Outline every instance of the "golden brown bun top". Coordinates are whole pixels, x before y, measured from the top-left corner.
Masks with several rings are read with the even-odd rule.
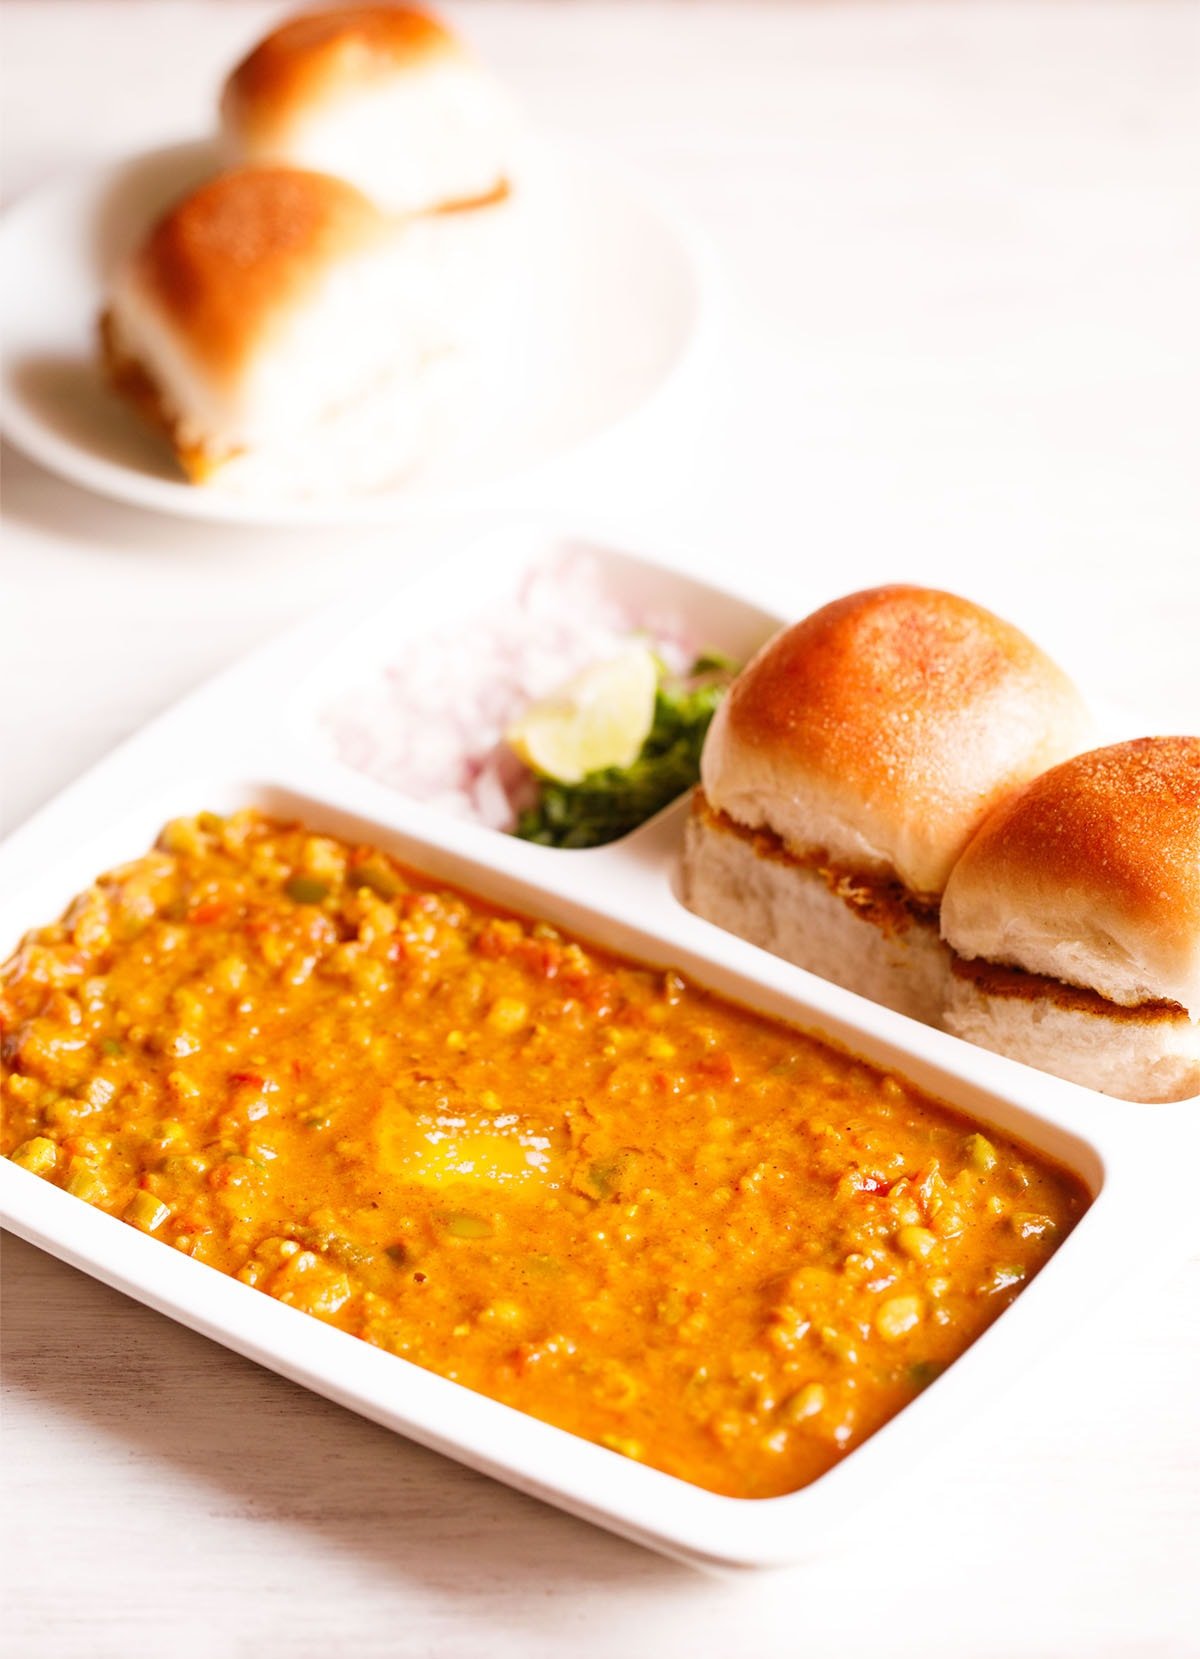
[[[240,130],[253,129],[261,135],[288,125],[294,115],[333,96],[357,90],[392,74],[420,66],[437,57],[465,57],[466,49],[435,17],[407,5],[376,4],[323,9],[296,14],[267,35],[230,74],[221,97],[223,118]]]
[[[1083,705],[1069,678],[1019,630],[964,598],[916,586],[891,585],[840,598],[773,638],[739,676],[712,726],[702,765],[704,789],[713,804],[744,824],[771,829],[798,853],[821,847],[836,861],[861,868],[891,870],[916,894],[939,895],[955,859],[986,812],[1012,789],[1081,746],[1088,726]]]
[[[1200,737],[1158,737],[1125,742],[1086,753],[1051,769],[991,813],[970,843],[950,878],[943,909],[943,933],[960,954],[1023,968],[1095,990],[1112,1001],[1130,1005],[1161,998],[1178,1002],[1196,1018],[1200,1013]]]
[[[347,183],[325,175],[280,167],[249,167],[220,174],[177,203],[155,224],[133,258],[130,275],[137,294],[155,306],[206,369],[217,377],[235,377],[274,320],[302,299],[332,262],[368,246],[388,233],[388,222],[364,196]]]

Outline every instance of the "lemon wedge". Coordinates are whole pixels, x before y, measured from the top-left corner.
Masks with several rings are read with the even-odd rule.
[[[563,783],[576,783],[587,774],[604,768],[629,766],[637,758],[653,723],[658,676],[657,661],[646,647],[635,644],[614,658],[591,665],[550,696],[531,705],[507,732],[507,741],[520,759],[539,775]]]

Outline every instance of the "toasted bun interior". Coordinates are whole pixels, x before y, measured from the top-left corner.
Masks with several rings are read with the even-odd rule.
[[[935,919],[911,913],[904,905],[841,887],[833,870],[803,863],[758,844],[757,837],[740,830],[698,798],[685,829],[682,895],[688,907],[703,918],[819,976],[926,1023],[940,1025],[951,954],[939,938]]]
[[[999,799],[1086,742],[1087,717],[1079,695],[1065,674],[1020,631],[971,602],[941,591],[898,585],[856,593],[828,605],[771,640],[737,679],[711,726],[702,759],[702,783],[710,804],[744,826],[768,828],[796,853],[818,848],[848,867],[893,873],[915,894],[937,897],[971,832]]]
[[[1148,1103],[1182,1100],[1200,1094],[1200,1027],[1174,1004],[1155,1003],[1134,1009],[1123,1008],[1092,993],[1066,987],[1059,981],[999,969],[983,973],[965,972],[960,961],[950,976],[945,1009],[945,1029],[975,1044],[1076,1083],[1119,1098]]]
[[[1200,737],[1160,737],[1122,743],[1083,754],[1053,768],[996,808],[973,838],[950,876],[942,911],[942,933],[959,956],[1008,965],[1094,991],[1111,1003],[1131,1007],[1165,998],[1200,1020]]]

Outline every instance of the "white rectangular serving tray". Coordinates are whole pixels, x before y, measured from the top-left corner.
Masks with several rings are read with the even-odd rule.
[[[8,953],[26,929],[49,922],[100,872],[145,852],[170,816],[251,805],[383,846],[414,867],[645,961],[676,967],[697,983],[820,1035],[907,1078],[981,1122],[1016,1136],[1079,1172],[1094,1199],[1076,1229],[1034,1281],[967,1352],[892,1421],[812,1485],[786,1496],[752,1501],[718,1496],[550,1426],[391,1355],[192,1260],[0,1158],[0,1221],[37,1246],[202,1333],[355,1411],[526,1492],[680,1559],[710,1567],[793,1562],[817,1552],[884,1483],[916,1467],[934,1478],[951,1429],[968,1421],[1059,1334],[1068,1317],[1146,1262],[1134,1243],[1153,1217],[1154,1256],[1166,1249],[1152,1175],[1164,1143],[1200,1145],[1195,1105],[1133,1106],[1060,1081],[933,1031],[793,967],[689,914],[676,897],[674,878],[685,803],[677,803],[622,842],[587,852],[536,847],[414,801],[340,765],[316,727],[327,698],[397,655],[407,636],[486,612],[489,601],[512,592],[531,566],[581,546],[579,538],[536,527],[489,534],[424,578],[326,613],[223,674],[114,752],[0,845],[0,952]],[[640,606],[673,608],[704,642],[743,658],[785,620],[648,560],[588,545],[602,579]]]

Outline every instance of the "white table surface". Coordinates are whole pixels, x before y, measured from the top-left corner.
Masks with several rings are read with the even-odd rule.
[[[720,250],[727,281],[716,358],[688,440],[663,433],[636,466],[567,468],[529,507],[588,517],[616,513],[642,541],[670,540],[700,571],[732,571],[786,608],[880,579],[915,578],[961,589],[1020,621],[1097,690],[1160,730],[1200,730],[1200,8],[1149,0],[1103,5],[540,4],[498,0],[452,10],[547,125],[605,144],[687,208]],[[12,1659],[259,1656],[798,1655],[946,1659],[1142,1659],[1200,1653],[1200,1259],[1156,1261],[1153,1238],[1132,1237],[1148,1261],[1144,1283],[1075,1331],[913,1490],[890,1493],[864,1520],[861,1540],[791,1572],[711,1581],[559,1515],[321,1402],[10,1239],[3,1254],[3,1630]],[[384,566],[395,572],[464,534],[446,522],[367,532],[254,532],[175,522],[92,499],[8,454],[0,646],[1,824],[9,828],[123,735],[226,661]],[[7,196],[81,160],[202,130],[221,71],[275,9],[238,0],[7,0]],[[1195,1205],[1195,1171],[1182,1171],[1176,1201]]]

